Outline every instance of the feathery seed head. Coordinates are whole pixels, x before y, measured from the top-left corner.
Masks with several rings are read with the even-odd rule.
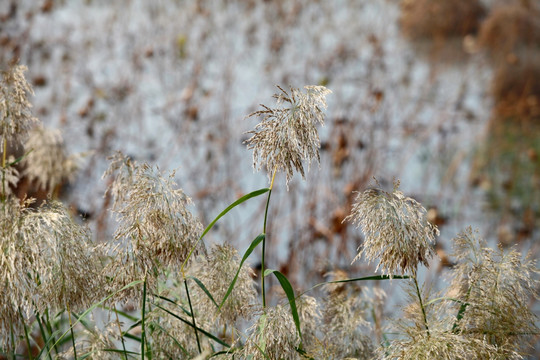
[[[28,67],[21,65],[15,65],[6,70],[0,72],[0,148],[3,148],[4,144],[9,142],[16,145],[25,140],[28,132],[38,121],[35,117],[33,117],[30,110],[32,106],[28,99],[28,94],[33,95],[33,91],[30,85],[25,78],[24,73]]]
[[[253,130],[246,133],[251,134],[251,138],[246,141],[248,149],[253,149],[253,167],[259,171],[265,165],[270,179],[274,171],[285,171],[287,185],[296,169],[305,179],[303,161],[308,161],[308,167],[313,159],[320,161],[319,152],[320,142],[318,132],[316,127],[317,123],[324,125],[324,116],[323,111],[326,107],[326,96],[332,92],[323,86],[305,86],[306,92],[291,87],[289,92],[278,86],[280,93],[274,95],[278,107],[272,108],[262,105],[263,109],[252,113],[247,117],[262,117],[262,121]]]
[[[27,304],[27,294],[31,292],[33,288],[33,282],[18,270],[26,268],[25,258],[24,247],[19,243],[16,235],[19,231],[20,223],[25,211],[21,206],[18,200],[8,199],[5,200],[3,211],[0,211],[0,324],[0,334],[9,334],[12,330],[15,336],[23,333],[23,330],[18,311],[21,308],[25,308]],[[9,336],[0,336],[0,348],[10,350],[12,345]]]
[[[424,360],[439,359],[444,360],[467,359],[517,359],[514,357],[504,357],[495,356],[496,352],[495,348],[484,342],[477,339],[473,339],[445,330],[443,331],[430,329],[429,335],[424,331],[418,331],[415,333],[411,333],[405,338],[393,340],[388,347],[378,347],[376,359],[391,360],[397,359],[404,360]]]
[[[114,258],[109,267],[113,274],[118,286],[122,287],[135,280],[140,280],[147,276],[149,286],[154,286],[156,278],[165,270],[179,270],[192,248],[197,242],[202,230],[202,224],[187,210],[192,200],[180,189],[175,189],[174,172],[164,178],[158,168],[153,168],[146,164],[136,164],[119,153],[113,160],[106,174],[114,174],[115,177],[108,190],[113,196],[113,205],[112,210],[116,213],[119,225],[115,233],[115,242],[111,243],[109,251]]]
[[[353,261],[364,253],[369,262],[379,259],[379,264],[377,268],[381,268],[383,274],[409,273],[415,275],[419,262],[428,267],[428,259],[434,255],[433,245],[435,240],[435,236],[439,234],[438,228],[427,221],[426,210],[420,203],[406,196],[398,189],[400,182],[396,182],[391,193],[378,189],[370,189],[358,194],[351,213],[346,219],[362,227],[365,236],[364,243],[358,248],[361,249]]]
[[[190,270],[205,286],[216,301],[223,299],[228,289],[228,287],[235,275],[240,264],[240,261],[237,250],[229,244],[220,245],[214,244],[210,250],[208,256],[201,256],[197,257]],[[247,263],[244,263],[239,274],[234,288],[219,313],[216,313],[216,308],[207,295],[203,293],[199,287],[194,287],[194,292],[200,293],[196,298],[200,301],[195,305],[202,313],[209,314],[215,314],[214,316],[225,325],[233,326],[238,319],[250,317],[252,313],[256,300],[257,294],[253,277],[254,273]]]
[[[72,181],[78,166],[76,156],[67,156],[65,151],[63,139],[59,130],[48,130],[40,126],[32,128],[24,149],[31,150],[22,162],[26,165],[25,172],[30,181],[36,180],[38,186],[52,191],[65,180]]]
[[[482,340],[497,347],[497,352],[503,357],[512,357],[516,354],[525,355],[526,347],[532,341],[530,334],[538,333],[539,329],[536,324],[537,318],[529,306],[530,299],[538,296],[538,290],[540,286],[538,279],[539,272],[534,261],[528,256],[523,259],[520,253],[513,249],[507,252],[500,248],[496,251],[489,248],[484,240],[478,238],[474,231],[469,227],[454,240],[454,256],[460,261],[453,271],[454,278],[450,290],[454,296],[468,304],[458,324],[459,331],[467,336]]]
[[[318,354],[317,358],[324,358],[341,359],[349,357],[360,359],[370,359],[373,353],[373,345],[370,338],[366,333],[370,328],[369,324],[365,319],[364,313],[367,304],[359,295],[359,289],[354,287],[352,284],[336,283],[334,284],[326,284],[324,287],[325,292],[327,293],[322,306],[322,318],[324,331],[323,336],[323,341],[313,350]],[[334,280],[344,280],[348,278],[348,274],[340,269],[327,274]]]
[[[451,300],[431,293],[430,289],[422,288],[421,293],[424,300],[423,310],[418,298],[416,286],[407,281],[404,285],[408,300],[407,304],[403,309],[403,316],[396,320],[392,321],[389,331],[400,335],[391,341],[387,347],[380,346],[377,350],[377,358],[388,360],[393,359],[444,359],[448,360],[457,359],[500,359],[500,357],[492,356],[496,351],[495,347],[480,339],[461,334],[453,329],[458,311]],[[429,325],[429,332],[426,328],[426,320]],[[424,311],[426,317],[424,321]]]
[[[46,307],[53,309],[58,309],[67,306],[73,311],[84,309],[103,295],[102,277],[100,275],[100,253],[97,248],[92,245],[90,232],[88,228],[75,223],[65,206],[58,202],[51,202],[35,211],[27,211],[19,230],[20,243],[28,247],[28,266],[25,271],[31,268],[34,273],[33,278],[38,285],[36,291],[41,300],[36,302],[42,311]]]
[[[253,360],[270,360],[293,359],[300,359],[296,349],[300,344],[300,338],[288,306],[278,305],[276,307],[266,308],[265,313],[260,316],[258,320],[248,329],[250,335],[241,351],[241,358],[250,358]]]
[[[75,223],[66,208],[59,203],[54,202],[36,209],[29,209],[26,202],[21,204],[19,200],[7,199],[0,214],[0,333],[9,334],[13,323],[15,327],[13,332],[17,333],[20,320],[18,314],[19,308],[27,317],[34,309],[41,312],[46,308],[55,311],[66,306],[75,311],[85,308],[97,298],[102,296],[102,284],[98,269],[99,254],[91,244],[89,230]],[[4,347],[8,338],[0,336],[0,347]]]
[[[312,347],[318,342],[317,333],[318,326],[322,318],[320,312],[319,305],[316,298],[307,295],[303,295],[296,299],[296,304],[301,325],[303,345],[307,350]]]

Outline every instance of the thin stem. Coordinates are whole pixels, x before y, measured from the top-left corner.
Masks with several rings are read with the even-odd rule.
[[[427,333],[428,336],[430,336],[430,333],[428,325],[427,318],[420,291],[416,277],[416,275],[415,274],[412,278],[414,282],[416,289],[417,295],[419,299],[420,304],[423,315],[424,323]]]
[[[195,333],[196,339],[197,344],[199,353],[202,353],[202,351],[198,334],[195,319],[195,317],[190,298],[189,291],[186,278],[184,278],[184,283],[191,314],[193,324],[193,328]]]
[[[77,355],[75,343],[75,338],[73,330],[73,325],[71,317],[71,312],[69,306],[69,304],[66,304],[68,315],[70,329],[72,341],[72,343],[74,354],[74,359],[77,360]]]
[[[266,237],[267,221],[269,206],[273,185],[277,170],[277,166],[274,170],[268,194],[265,211],[263,227],[263,234],[265,234],[262,243],[261,266],[261,284],[262,300],[263,308],[267,307],[266,306],[265,285],[265,278],[264,274],[265,268],[265,259]]]
[[[58,341],[55,339],[53,330],[51,324],[49,314],[49,312],[47,308],[45,311],[47,328],[49,332],[51,335],[54,346],[55,352],[57,355],[59,352],[59,350],[57,345]]]
[[[33,359],[33,357],[31,351],[31,345],[27,327],[25,323],[23,315],[20,307],[18,308],[19,312],[19,315],[24,328],[25,338],[27,346],[27,354],[29,359]]]
[[[6,139],[3,139],[3,145],[2,166],[2,197],[3,209],[5,212],[5,205],[7,196],[6,195],[6,180],[5,176],[6,170],[6,162],[7,144]]]
[[[124,357],[124,359],[128,360],[127,359],[127,354],[124,339],[124,337],[122,333],[121,325],[119,319],[118,312],[116,307],[115,305],[114,310],[116,317],[116,321],[118,328],[122,345]]]
[[[145,275],[143,283],[143,292],[142,303],[141,316],[142,314],[141,325],[142,330],[141,333],[141,359],[144,360],[145,342],[145,314],[146,302],[147,280],[146,275]]]
[[[49,344],[46,333],[41,320],[39,312],[36,311],[35,314],[37,322],[39,326],[40,332],[46,347],[47,353],[49,359],[52,360],[52,358],[50,352]]]
[[[10,329],[11,347],[11,351],[12,359],[15,360],[16,360],[15,352],[16,350],[15,345],[14,334],[13,323],[10,324]]]
[[[7,143],[6,139],[4,139],[3,144],[3,150],[2,163],[2,167],[5,168],[6,164],[6,159],[7,147]]]

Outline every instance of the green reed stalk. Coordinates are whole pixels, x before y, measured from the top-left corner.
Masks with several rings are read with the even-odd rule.
[[[198,334],[195,320],[195,316],[192,305],[189,293],[189,291],[186,278],[184,278],[184,283],[187,296],[188,302],[190,309],[193,325],[193,327],[195,334],[197,344],[199,353],[202,353],[202,351]]]
[[[141,330],[142,328],[141,335],[141,359],[144,360],[145,354],[145,314],[146,302],[147,282],[146,275],[145,275],[143,283],[143,289],[142,306],[141,313],[142,317],[141,322]]]
[[[3,209],[5,212],[5,206],[7,197],[6,196],[6,181],[5,177],[6,167],[6,159],[7,147],[7,143],[6,139],[3,139],[3,145],[2,166],[2,199]]]
[[[420,304],[423,316],[424,324],[427,332],[428,338],[430,335],[430,333],[428,325],[427,318],[424,305],[422,299],[421,294],[416,277],[416,275],[414,276],[412,276],[416,289],[417,295],[419,299]]]
[[[263,234],[265,235],[262,241],[261,267],[261,284],[262,300],[263,308],[266,308],[265,284],[265,278],[264,274],[265,268],[265,257],[266,237],[267,221],[269,206],[273,185],[277,170],[277,167],[274,171],[269,189],[268,194],[265,211],[263,229]]]
[[[122,345],[124,359],[127,360],[127,354],[125,344],[124,337],[122,333],[121,325],[119,320],[118,311],[115,305],[114,310],[116,317],[116,321],[118,328]]]
[[[52,359],[50,352],[49,344],[47,335],[43,326],[42,320],[41,320],[39,312],[35,311],[35,315],[40,331],[42,337],[47,351],[47,355],[49,359],[49,360],[53,360]]]
[[[77,355],[75,343],[75,337],[73,329],[73,325],[71,317],[71,312],[69,306],[69,304],[67,304],[67,308],[69,323],[72,341],[72,343],[74,354],[74,359],[77,360]]]
[[[46,308],[45,312],[47,328],[49,332],[51,335],[51,339],[53,342],[53,346],[56,354],[60,353],[57,345],[58,342],[55,337],[54,334],[51,324],[50,320],[49,313],[48,309]]]
[[[28,331],[28,329],[26,325],[25,320],[20,307],[18,309],[20,318],[24,328],[25,338],[26,343],[27,345],[27,349],[28,359],[32,360],[33,358],[32,354],[31,353],[31,345],[29,336]]]

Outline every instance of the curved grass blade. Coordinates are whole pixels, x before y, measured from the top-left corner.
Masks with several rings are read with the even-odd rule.
[[[30,150],[21,156],[16,159],[12,162],[8,164],[7,163],[7,167],[9,167],[15,165],[20,162],[32,152],[34,151],[34,149],[30,149]]]
[[[232,348],[234,349],[224,350],[217,352],[213,353],[209,358],[212,358],[217,356],[222,355],[234,354],[238,349],[236,349]]]
[[[75,326],[80,320],[81,319],[85,317],[96,308],[106,301],[113,297],[115,295],[129,288],[139,284],[143,282],[143,280],[136,280],[125,286],[119,290],[111,294],[100,301],[94,304],[81,314],[77,320],[70,327],[70,329],[66,330],[56,341],[53,345],[53,347],[57,346],[64,337],[70,332],[71,328]],[[50,349],[49,352],[50,354]]]
[[[327,284],[342,283],[361,281],[368,281],[372,280],[377,281],[383,280],[402,279],[408,279],[411,277],[407,275],[376,275],[372,276],[358,278],[355,278],[331,281],[319,283],[313,286],[309,289],[303,292],[295,297],[298,298],[311,291],[319,287]]]
[[[454,322],[452,329],[452,333],[456,334],[460,332],[459,326],[458,324],[459,322],[463,317],[467,307],[470,304],[467,302],[463,302],[461,305],[459,310],[456,316],[456,320]],[[467,300],[469,298],[472,288],[473,287],[469,287],[469,288],[466,295]]]
[[[181,349],[184,354],[184,355],[189,356],[189,353],[175,337],[171,335],[169,331],[168,331],[159,324],[155,322],[154,326],[161,331],[166,335],[171,338],[174,343]]]
[[[25,320],[24,322],[24,317],[21,310],[20,305],[18,309],[21,320],[21,321],[23,324],[24,329],[25,337],[26,342],[28,351],[28,355],[31,360],[33,360],[33,357],[31,353],[31,345],[30,343],[28,330]]]
[[[146,329],[145,325],[146,309],[146,300],[147,286],[146,275],[143,282],[143,290],[142,301],[141,316],[142,314],[141,321],[141,359],[144,360],[145,356]]]
[[[226,293],[218,308],[220,311],[233,289],[239,275],[239,273],[244,263],[256,247],[263,241],[265,237],[265,233],[261,233],[263,234],[258,235],[251,243],[249,247],[245,252],[235,276],[232,281],[228,288]]]
[[[115,311],[120,315],[131,321],[135,321],[139,320],[138,318],[125,312],[124,311],[109,307],[105,306],[99,306],[103,309],[111,312],[115,312]]]
[[[50,344],[54,338],[54,336],[56,336],[62,333],[63,332],[59,329],[50,334],[48,341],[46,341],[44,346],[43,346],[40,351],[37,355],[36,357],[37,359],[41,359],[42,354],[46,353],[50,359],[51,356],[51,351],[54,349],[50,349],[49,346],[45,346]]]
[[[467,307],[470,304],[466,302],[463,302],[461,305],[452,328],[452,333],[456,334],[460,331],[458,323],[462,319]]]
[[[301,356],[303,358],[311,360],[315,360],[315,359],[309,356],[307,352],[300,348],[296,348],[296,350]]]
[[[230,205],[217,216],[206,228],[203,232],[201,236],[202,239],[215,224],[218,220],[235,207],[240,204],[250,199],[251,198],[259,196],[271,190],[268,188],[264,188],[252,192],[243,196],[234,202]]]
[[[196,322],[194,313],[190,297],[189,290],[187,282],[187,279],[184,279],[184,283],[187,297],[189,306],[190,307],[192,322],[194,325],[193,327],[195,335],[199,353],[201,355],[202,351],[201,347],[197,330]]]
[[[272,274],[278,279],[282,288],[286,294],[290,305],[291,311],[292,316],[299,334],[301,340],[302,342],[302,337],[300,325],[300,321],[297,310],[295,298],[294,291],[291,285],[286,276],[277,270],[268,269],[264,272],[264,276],[268,276]],[[301,342],[299,347],[301,348],[302,344]]]
[[[190,321],[183,318],[169,310],[163,307],[158,304],[154,304],[154,305],[167,313],[177,319],[194,328],[209,338],[215,341],[221,345],[230,348],[230,345],[208,332],[201,328],[196,326],[191,322]]]
[[[48,336],[47,336],[41,320],[39,312],[35,311],[35,317],[39,327],[40,332],[42,339],[46,342],[48,342]],[[40,356],[44,349],[48,349],[46,350],[49,351],[48,347],[46,347],[44,346],[40,352]],[[52,360],[51,354],[49,352],[48,355],[49,360]]]
[[[181,271],[183,274],[183,270],[187,262],[195,249],[204,236],[208,233],[218,220],[235,207],[248,200],[251,198],[259,196],[269,191],[269,188],[262,188],[264,189],[257,190],[243,196],[239,199],[234,202],[230,205],[217,216],[205,229],[199,238],[197,242],[193,247],[181,266]]]
[[[191,312],[190,312],[181,305],[179,304],[175,301],[166,297],[160,295],[154,294],[152,294],[156,297],[166,301],[170,303],[175,305],[181,309],[186,315],[191,317]]]
[[[186,278],[189,278],[195,281],[200,288],[201,288],[210,299],[214,305],[218,308],[219,308],[219,306],[214,299],[209,291],[205,286],[200,280],[193,276],[189,276]]]
[[[125,352],[126,354],[135,355],[139,356],[140,354],[141,353],[130,351],[126,351],[119,349],[102,349],[101,351],[116,353],[120,353],[121,354]]]
[[[462,300],[454,298],[448,297],[439,297],[434,299],[433,299],[425,303],[424,306],[428,307],[427,306],[432,304],[438,301],[447,300],[456,302],[462,304],[468,304]]]

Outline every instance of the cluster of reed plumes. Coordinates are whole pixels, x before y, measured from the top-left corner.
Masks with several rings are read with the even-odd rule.
[[[31,90],[24,78],[24,66],[14,66],[1,74],[0,121],[2,156],[2,208],[0,219],[0,348],[8,358],[109,359],[155,358],[160,359],[485,359],[521,359],[538,330],[534,314],[527,305],[538,292],[538,272],[533,261],[514,251],[492,250],[469,228],[453,240],[456,263],[449,288],[436,295],[418,282],[419,264],[428,267],[438,229],[427,221],[425,208],[402,193],[397,182],[389,193],[378,186],[360,193],[347,220],[361,226],[365,236],[357,257],[377,262],[383,274],[351,278],[344,270],[328,273],[332,280],[299,293],[280,271],[265,268],[266,228],[269,204],[276,172],[284,171],[288,183],[296,171],[304,175],[304,164],[319,158],[319,138],[316,124],[323,124],[328,88],[310,85],[304,90],[279,88],[276,108],[266,107],[250,116],[262,116],[262,122],[251,131],[247,146],[254,151],[253,166],[269,170],[270,186],[244,195],[224,210],[205,228],[191,211],[191,200],[174,182],[174,173],[164,174],[156,167],[135,161],[117,152],[104,176],[110,179],[109,193],[118,225],[110,242],[95,244],[89,231],[62,203],[52,200],[33,208],[31,199],[16,199],[12,191],[23,173],[52,191],[60,180],[72,177],[76,164],[65,155],[46,158],[55,151],[39,149],[44,145],[61,152],[61,137],[36,126],[27,97]],[[205,236],[232,208],[265,194],[266,206],[261,232],[241,254],[228,243],[205,244]],[[366,281],[390,281],[404,284],[408,298],[403,317],[390,323],[393,335],[376,344],[368,314],[386,298],[380,291],[371,292],[359,285]],[[275,304],[267,304],[265,277],[275,276],[283,291],[283,300]],[[255,250],[261,250],[261,275],[259,280],[246,260]],[[15,159],[7,153],[8,144],[22,144],[24,155]],[[310,292],[321,285],[322,298],[311,297]]]

